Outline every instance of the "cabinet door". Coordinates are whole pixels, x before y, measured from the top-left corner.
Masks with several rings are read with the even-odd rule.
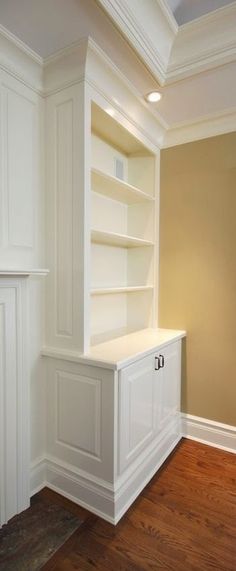
[[[180,395],[181,373],[181,342],[176,342],[171,344],[157,354],[164,357],[164,366],[156,373],[158,386],[157,396],[158,424],[158,429],[160,430],[166,427],[170,420],[176,416],[176,414],[180,409]]]
[[[119,440],[120,444],[119,449],[119,469],[120,473],[129,463],[133,461],[155,436],[156,428],[155,393],[155,353],[134,363],[121,371],[119,381],[120,388],[119,395],[119,427],[120,431]]]

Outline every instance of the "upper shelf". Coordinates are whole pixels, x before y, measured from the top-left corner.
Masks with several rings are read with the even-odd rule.
[[[141,154],[141,156],[153,156],[153,154],[144,144],[117,121],[114,115],[115,111],[109,107],[105,111],[93,102],[91,108],[91,113],[92,131],[104,140],[128,156],[131,155]]]
[[[154,201],[154,198],[135,187],[126,182],[115,177],[107,174],[97,169],[92,169],[91,176],[91,182],[92,190],[119,202],[129,205],[142,202],[150,202]]]
[[[153,242],[146,240],[125,235],[111,232],[105,232],[93,229],[91,232],[91,241],[94,243],[103,244],[113,246],[118,246],[128,248],[147,246],[154,246]]]

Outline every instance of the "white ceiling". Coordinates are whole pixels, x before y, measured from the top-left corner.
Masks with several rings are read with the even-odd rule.
[[[90,36],[107,53],[123,74],[127,76],[139,91],[145,93],[157,87],[157,82],[141,62],[137,65],[138,58],[134,51],[114,25],[111,20],[98,5],[95,0],[0,0],[0,24],[16,36],[40,56],[45,58],[81,39]]]
[[[191,21],[204,15],[215,10],[232,3],[232,0],[166,0],[173,13],[178,24],[181,25],[187,22]]]
[[[105,16],[98,7],[93,0],[0,0],[0,23],[19,38],[38,54],[44,58],[67,46],[83,37],[88,36],[91,32],[91,22],[93,19],[93,30],[96,35],[98,29],[103,29]]]
[[[139,54],[139,45],[132,43],[130,34],[126,34],[121,26],[121,32],[100,5],[121,6],[135,6],[137,10],[141,1],[142,13],[140,32],[148,37],[150,26],[145,22],[146,10],[156,7],[166,2],[171,6],[179,23],[184,22],[231,3],[229,0],[121,0],[43,0],[0,0],[0,24],[14,34],[38,54],[44,58],[86,36],[91,36],[95,41],[107,54],[138,91],[141,97],[153,89],[158,88],[158,76],[148,70],[148,64],[144,64]],[[229,109],[236,108],[236,49],[230,44],[230,48],[235,49],[235,57],[227,60],[224,66],[218,59],[218,52],[213,50],[215,55],[212,69],[196,71],[171,83],[166,82],[162,88],[163,96],[161,101],[152,107],[170,128],[181,123],[198,121],[207,116],[224,113]],[[229,29],[220,15],[219,24],[220,38],[222,34],[230,42]],[[187,37],[184,46],[184,56],[189,53],[190,40],[184,26],[178,30],[176,40],[181,37],[181,29]],[[150,52],[155,60],[161,39],[159,31],[156,35],[156,53]],[[163,20],[153,17],[153,11],[151,21],[163,26]],[[124,17],[131,26],[132,19],[127,18],[127,9],[123,10]],[[204,27],[203,36],[207,38],[207,48],[209,45],[209,37]],[[151,43],[147,41],[145,45],[149,52]],[[199,44],[193,43],[193,49],[198,49]],[[209,26],[208,21],[205,25],[208,32]],[[191,35],[193,23],[189,25]],[[178,42],[173,44],[176,51]],[[200,42],[201,49],[204,42]]]

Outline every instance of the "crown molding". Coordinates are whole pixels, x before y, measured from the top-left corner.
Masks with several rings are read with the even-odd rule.
[[[52,93],[81,81],[85,81],[102,96],[123,120],[128,120],[137,129],[141,130],[152,145],[159,148],[172,146],[229,132],[236,130],[236,108],[201,117],[195,121],[177,123],[170,127],[159,114],[157,110],[148,105],[143,96],[117,67],[100,47],[90,38],[85,38],[43,60],[22,42],[0,25],[0,69],[6,71],[42,96]],[[183,73],[184,65],[186,74],[198,73],[200,66],[209,65],[217,67],[222,58],[236,58],[236,1],[233,4],[179,28],[180,39],[175,40],[182,42],[182,51],[185,44],[185,59],[178,63],[178,80]],[[227,34],[221,34],[221,44],[206,48],[206,41],[200,54],[193,53],[193,46],[200,41],[199,30],[199,23],[205,24],[201,30],[201,34],[205,33],[208,42],[209,36],[204,29],[205,25],[216,24],[222,28],[222,17],[225,23],[229,19],[231,23]],[[117,106],[111,95],[118,92],[121,96],[121,105]],[[156,0],[156,6],[161,3],[165,6],[165,0]],[[112,3],[116,0],[101,0]]]
[[[84,82],[106,102],[106,106],[112,107],[119,118],[133,125],[134,129],[142,133],[155,149],[162,145],[165,131],[167,127],[166,122],[154,110],[150,110],[149,106],[140,93],[100,47],[96,43],[92,38],[87,37],[75,43],[71,46],[59,51],[48,58],[45,59],[43,65],[43,83],[44,87],[43,94],[44,97],[50,95],[80,82]],[[138,115],[139,121],[136,120]]]
[[[165,83],[168,84],[178,81],[192,75],[215,68],[230,62],[235,61],[236,57],[236,1],[231,4],[221,8],[179,27],[178,32],[173,47],[166,74]]]
[[[142,59],[144,63],[161,85],[165,84],[166,70],[173,42],[178,30],[178,26],[165,0],[156,0],[151,4],[139,5],[139,10],[135,10],[135,6],[130,3],[126,0],[98,0],[99,3],[116,25],[134,49]],[[155,38],[158,37],[159,42],[157,46],[151,33],[154,14],[156,23]],[[145,9],[145,25],[143,25],[144,17],[141,9]]]
[[[40,93],[42,89],[42,67],[43,61],[41,57],[39,56],[13,34],[8,31],[7,29],[0,25],[0,69],[6,71],[26,85],[26,86],[31,88],[38,93]]]
[[[153,148],[161,148],[166,128],[166,122],[153,110],[151,113],[149,106],[140,93],[100,47],[96,43],[92,38],[89,38],[88,43],[85,78],[87,82],[93,88],[108,102],[110,106],[116,110],[117,116],[123,117],[125,121],[129,121],[137,130],[142,132],[145,137],[153,146]],[[119,98],[119,105],[115,102]],[[116,94],[114,99],[113,94]]]
[[[222,112],[203,116],[194,122],[183,122],[175,125],[165,133],[163,148],[167,148],[195,141],[220,135],[236,131],[236,107],[235,107]]]
[[[179,27],[177,22],[173,14],[172,10],[171,10],[167,1],[168,0],[156,0],[156,1],[159,5],[161,10],[169,25],[175,35],[177,34]]]

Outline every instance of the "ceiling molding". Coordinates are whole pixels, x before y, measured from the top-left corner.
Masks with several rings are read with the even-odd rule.
[[[235,40],[227,45],[222,46],[207,50],[202,53],[199,53],[192,57],[187,57],[176,65],[169,67],[166,76],[165,85],[169,85],[176,82],[187,78],[205,71],[209,71],[226,64],[234,62],[236,59],[236,37]]]
[[[150,28],[153,24],[153,12],[148,9],[148,4],[142,5],[145,9],[145,25],[143,25],[143,15],[140,10],[133,11],[132,8],[136,6],[126,0],[97,0],[102,7],[117,26],[147,67],[153,74],[160,84],[164,86],[166,75],[166,71],[169,57],[174,39],[178,31],[178,26],[175,20],[171,15],[170,10],[165,0],[157,0],[149,6],[155,9],[155,21],[157,25],[155,39],[158,37],[158,45],[153,41],[153,37],[150,32]]]
[[[195,141],[220,135],[227,133],[236,131],[236,107],[218,113],[210,114],[200,118],[194,122],[183,122],[174,126],[166,132],[164,139],[163,148],[166,148]]]
[[[32,50],[14,35],[7,30],[7,29],[0,25],[0,69],[6,71],[18,79],[28,87],[32,88],[38,93],[40,93],[42,88],[42,65],[43,61],[41,57]]]
[[[180,25],[172,50],[166,74],[166,85],[178,81],[192,75],[215,68],[230,62],[235,61],[236,57],[236,2],[214,11],[182,26]]]
[[[161,9],[164,16],[168,22],[170,26],[170,27],[175,35],[177,34],[179,27],[177,22],[171,10],[167,1],[168,0],[156,0],[158,3]]]
[[[0,25],[0,69],[6,71],[42,96],[58,88],[58,85],[69,85],[79,80],[84,80],[86,73],[88,81],[97,88],[99,84],[99,69],[103,69],[103,73],[110,77],[110,85],[116,91],[118,85],[125,96],[121,101],[121,107],[115,111],[122,113],[137,126],[135,100],[144,119],[148,125],[147,133],[153,131],[153,143],[162,147],[172,146],[229,132],[236,131],[236,107],[202,117],[196,120],[177,124],[169,126],[155,108],[150,106],[129,80],[91,38],[86,38],[58,52],[52,56],[44,60],[36,54],[21,41],[7,30]],[[231,20],[230,32],[222,36],[225,43],[225,50],[216,46],[215,48],[196,55],[191,65],[185,61],[184,66],[195,66],[194,74],[199,70],[199,65],[204,65],[204,57],[215,59],[214,67],[217,68],[219,64],[219,54],[217,50],[221,49],[221,58],[225,58],[224,63],[228,57],[236,58],[235,43],[236,34],[232,39],[236,24],[236,3],[220,10],[215,13],[198,19],[196,27],[194,23],[182,26],[179,30],[184,29],[185,49],[189,30],[198,30],[199,21],[222,23],[221,16]],[[87,48],[91,55],[90,60],[87,57]],[[91,65],[88,71],[87,66],[89,61]],[[106,97],[109,101],[108,91]],[[112,96],[109,100],[112,104]],[[110,88],[110,93],[114,92]],[[126,111],[131,109],[131,113]]]

